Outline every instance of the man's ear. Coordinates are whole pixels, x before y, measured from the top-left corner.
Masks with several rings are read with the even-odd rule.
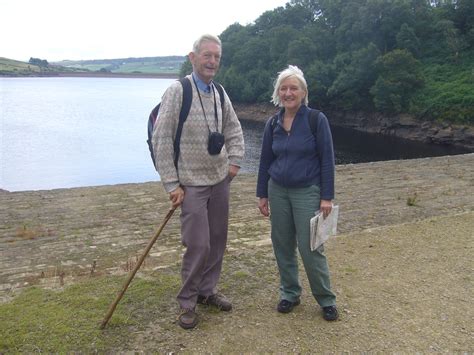
[[[194,52],[190,52],[188,55],[190,62],[193,64],[195,58],[195,54]]]

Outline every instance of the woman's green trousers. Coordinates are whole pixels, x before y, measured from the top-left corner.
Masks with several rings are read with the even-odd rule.
[[[314,251],[310,250],[310,219],[315,216],[315,212],[319,211],[320,199],[320,188],[315,185],[303,188],[284,188],[270,179],[269,184],[269,200],[271,215],[271,237],[274,251],[280,275],[280,284],[281,298],[293,302],[300,298],[301,290],[298,273],[298,260],[296,251],[298,247],[309,282],[313,296],[321,307],[336,305],[336,295],[331,291],[329,269],[323,246]]]

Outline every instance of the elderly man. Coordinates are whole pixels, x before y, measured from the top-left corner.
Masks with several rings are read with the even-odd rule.
[[[221,272],[223,257],[227,241],[230,183],[237,174],[244,154],[244,143],[242,130],[229,98],[224,90],[222,96],[217,93],[217,84],[212,81],[219,67],[222,52],[220,39],[211,35],[203,35],[194,44],[193,49],[189,56],[193,69],[192,74],[187,76],[192,86],[192,101],[190,110],[182,130],[178,160],[175,166],[173,145],[176,134],[183,95],[183,87],[178,81],[172,84],[163,95],[158,118],[153,133],[153,147],[156,160],[156,166],[165,189],[169,194],[173,207],[181,206],[181,228],[182,242],[186,249],[182,262],[182,287],[176,297],[181,309],[177,322],[184,329],[194,328],[199,321],[195,309],[197,303],[214,306],[223,311],[230,311],[233,305],[221,294],[217,292],[217,285]]]

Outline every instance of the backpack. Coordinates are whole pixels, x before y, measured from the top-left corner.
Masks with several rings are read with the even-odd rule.
[[[317,126],[319,121],[319,117],[320,111],[315,109],[311,109],[310,113],[308,116],[309,124],[313,135],[316,139],[317,131]],[[273,137],[273,133],[277,124],[278,116],[278,114],[275,114],[271,119],[271,123],[272,135]]]
[[[183,87],[183,91],[181,107],[177,129],[174,142],[174,164],[177,169],[178,160],[180,151],[180,140],[183,127],[189,113],[192,101],[192,88],[190,80],[186,77],[179,79],[179,81]],[[148,119],[148,137],[147,142],[153,164],[156,168],[156,162],[153,149],[152,141],[153,129],[157,119],[159,110],[161,103],[159,103],[151,112]],[[218,92],[220,99],[222,113],[224,109],[225,100],[223,87],[217,82],[213,81],[214,84]]]

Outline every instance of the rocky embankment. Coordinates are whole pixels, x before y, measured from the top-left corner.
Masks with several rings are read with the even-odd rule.
[[[369,114],[360,112],[350,113],[326,112],[329,119],[332,124],[339,126],[347,127],[366,132],[375,133],[399,137],[412,140],[443,145],[449,145],[464,148],[471,152],[474,152],[474,128],[473,126],[417,120],[412,116],[406,114],[393,116],[386,116],[376,113]],[[239,117],[244,119],[265,121],[269,117],[277,111],[275,107],[269,103],[260,103],[251,105],[235,104],[234,107]]]
[[[57,286],[69,283],[77,277],[97,273],[122,273],[128,271],[133,263],[138,251],[142,250],[169,209],[169,201],[159,181],[147,183],[23,192],[12,192],[0,191],[0,298],[14,294],[16,290],[35,284]],[[336,166],[336,201],[341,207],[339,231],[343,233],[437,216],[474,211],[474,154],[454,156]],[[229,250],[253,248],[257,245],[269,245],[269,223],[258,212],[255,194],[256,179],[255,175],[240,175],[232,184]],[[166,235],[156,246],[147,261],[147,267],[162,267],[178,262],[181,251],[180,245],[179,217],[175,216],[168,224]]]
[[[204,306],[197,306],[201,324],[192,331],[185,331],[176,324],[177,305],[174,297],[178,290],[180,260],[185,248],[181,247],[178,210],[171,218],[135,278],[148,279],[156,291],[167,295],[144,303],[131,296],[133,306],[95,339],[106,342],[105,353],[315,353],[393,353],[472,353],[474,329],[472,319],[474,200],[474,154],[432,158],[343,165],[336,167],[336,202],[340,207],[338,235],[327,242],[326,250],[330,266],[332,287],[337,295],[340,321],[328,323],[323,320],[301,267],[302,294],[301,303],[292,313],[283,315],[277,312],[279,278],[271,246],[269,221],[259,214],[255,195],[256,175],[240,175],[232,181],[228,244],[219,289],[233,301],[233,312],[219,312]],[[23,192],[0,191],[0,302],[10,300],[27,287],[34,285],[61,290],[83,280],[99,282],[110,275],[124,275],[132,270],[141,254],[169,210],[169,199],[159,182]],[[21,338],[9,352],[34,352],[43,350],[27,337]],[[89,298],[97,302],[95,292],[89,289],[90,295],[77,302],[64,301],[70,314],[79,314]],[[45,297],[38,302],[38,318],[56,298]],[[39,336],[59,334],[42,325],[30,331]],[[94,352],[95,345],[83,344],[76,348],[72,342],[72,352]],[[49,325],[62,328],[75,326],[61,318]],[[86,321],[98,325],[106,310],[105,303],[103,311]],[[110,283],[110,301],[116,291]],[[168,287],[169,278],[176,281],[176,286]],[[128,335],[116,341],[116,333]],[[118,309],[125,310],[124,299]],[[84,332],[82,325],[73,331]],[[53,349],[56,338],[49,341]]]

